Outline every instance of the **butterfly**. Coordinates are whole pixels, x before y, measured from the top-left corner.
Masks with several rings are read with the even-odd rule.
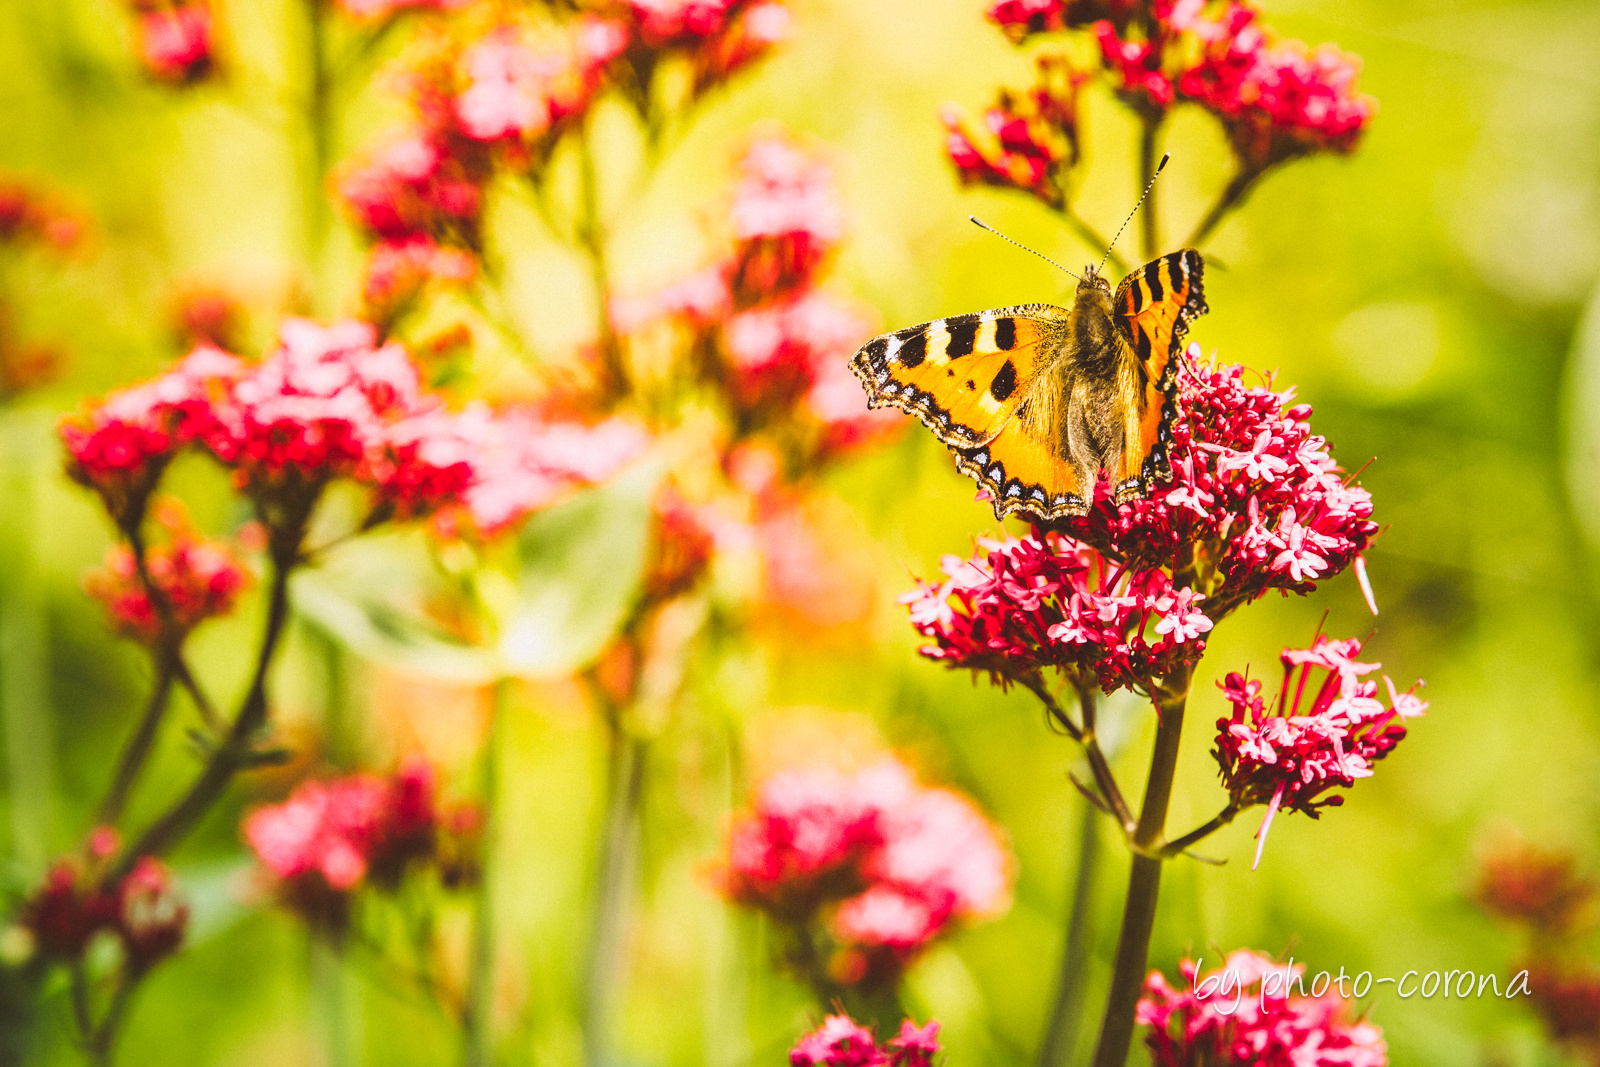
[[[876,336],[855,353],[851,367],[866,387],[869,407],[894,405],[919,418],[954,452],[957,467],[990,493],[997,519],[1015,512],[1045,522],[1088,513],[1098,476],[1104,470],[1117,505],[1150,493],[1157,482],[1171,481],[1170,433],[1176,416],[1176,372],[1181,341],[1191,321],[1208,310],[1203,297],[1203,261],[1197,250],[1185,249],[1155,259],[1122,279],[1114,292],[1094,265],[1082,273],[1071,308],[1033,303],[952,316]]]

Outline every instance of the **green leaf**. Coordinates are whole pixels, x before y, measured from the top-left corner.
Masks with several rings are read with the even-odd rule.
[[[298,613],[330,633],[357,654],[382,665],[442,681],[485,685],[501,675],[493,652],[458,640],[420,615],[404,609],[375,592],[359,588],[320,571],[298,573],[292,581],[292,598]]]
[[[549,677],[568,673],[594,660],[624,621],[634,601],[646,565],[652,516],[651,497],[663,471],[658,464],[640,464],[606,485],[591,489],[532,518],[520,537],[521,572],[515,605],[502,621],[501,657],[508,672],[525,677]]]

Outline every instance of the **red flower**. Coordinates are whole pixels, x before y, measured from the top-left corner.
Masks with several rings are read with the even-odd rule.
[[[21,181],[0,176],[0,241],[42,241],[60,250],[68,248],[82,236],[83,220],[53,202],[51,198]]]
[[[1592,967],[1566,968],[1544,965],[1529,968],[1528,984],[1534,1006],[1543,1018],[1552,1037],[1561,1042],[1588,1049],[1591,1059],[1600,1054],[1600,971]]]
[[[1275,42],[1259,24],[1259,12],[1242,0],[1230,0],[1214,18],[1197,20],[1192,30],[1202,43],[1202,59],[1178,77],[1180,93],[1219,115],[1245,170],[1258,171],[1291,158],[1320,151],[1351,152],[1376,111],[1376,100],[1358,91],[1359,58],[1326,44],[1312,50],[1300,41]]]
[[[459,815],[440,809],[435,797],[435,775],[427,763],[413,758],[387,779],[365,773],[334,780],[302,782],[282,804],[259,807],[247,815],[242,825],[242,835],[275,881],[282,901],[315,923],[342,923],[351,893],[368,883],[381,889],[395,889],[412,865],[427,862],[435,856],[438,826],[460,824]]]
[[[44,880],[25,906],[21,916],[21,924],[32,934],[36,948],[47,957],[70,962],[80,958],[95,933],[113,928],[117,921],[119,909],[116,897],[85,876],[78,863],[70,859],[61,859],[51,867]]]
[[[182,506],[175,500],[166,501],[156,509],[156,521],[167,532],[167,543],[153,545],[145,551],[146,571],[153,590],[143,583],[131,548],[121,544],[109,549],[104,567],[88,574],[84,583],[89,594],[102,602],[113,630],[148,644],[164,641],[177,642],[203,620],[231,613],[240,593],[250,584],[250,575],[233,543],[205,538],[194,528]]]
[[[1184,959],[1179,968],[1188,990],[1173,989],[1159,971],[1150,972],[1137,1011],[1137,1021],[1151,1028],[1146,1040],[1155,1067],[1196,1067],[1203,1064],[1246,1063],[1263,1067],[1387,1067],[1387,1055],[1380,1028],[1363,1020],[1351,1020],[1344,999],[1330,992],[1322,996],[1304,996],[1303,966],[1283,967],[1254,952],[1242,949],[1229,956],[1221,969],[1200,977],[1196,962]],[[1290,995],[1291,987],[1301,989],[1300,995]]]
[[[420,126],[393,136],[358,161],[343,167],[338,183],[338,193],[363,226],[381,238],[403,240],[420,234],[474,246],[482,200],[482,185],[487,179],[487,164],[457,140]]]
[[[736,245],[731,278],[737,304],[742,307],[779,293],[793,291],[808,286],[843,234],[844,218],[828,165],[785,138],[768,135],[751,143],[739,164],[740,175],[729,214]]]
[[[465,51],[458,64],[465,86],[454,101],[455,118],[466,137],[485,142],[508,139],[528,144],[552,138],[566,123],[581,116],[601,85],[605,66],[622,52],[629,39],[624,25],[585,16],[568,35],[542,41],[510,25],[502,26]]]
[[[898,1036],[879,1047],[872,1032],[856,1023],[850,1017],[841,1014],[827,1016],[819,1029],[802,1037],[790,1051],[790,1064],[794,1067],[928,1067],[941,1048],[937,1038],[939,1023],[933,1020],[920,1029],[909,1019],[904,1020]]]
[[[443,247],[425,235],[415,234],[408,237],[379,241],[369,250],[363,286],[363,318],[380,325],[387,325],[415,303],[430,284],[436,282],[458,285],[473,280],[477,270],[477,260],[468,252]]]
[[[940,116],[948,131],[946,150],[964,183],[980,183],[1023,190],[1058,208],[1066,204],[1068,175],[1079,159],[1078,96],[1089,75],[1075,70],[1065,56],[1042,55],[1037,61],[1040,74],[1037,86],[1024,92],[1002,89],[995,104],[984,113],[981,130],[968,125],[953,106],[946,107]]]
[[[1265,713],[1259,680],[1248,680],[1233,672],[1221,686],[1233,709],[1232,717],[1218,720],[1217,748],[1213,751],[1232,804],[1240,808],[1266,803],[1269,808],[1258,832],[1257,865],[1273,818],[1280,809],[1303,812],[1315,818],[1320,807],[1342,805],[1343,795],[1325,795],[1329,790],[1350,787],[1359,779],[1373,775],[1373,763],[1387,755],[1406,735],[1405,720],[1422,715],[1428,705],[1410,692],[1397,692],[1386,675],[1383,679],[1388,695],[1387,707],[1379,697],[1377,681],[1364,678],[1381,665],[1356,662],[1352,657],[1361,650],[1360,640],[1337,641],[1320,636],[1312,649],[1283,651],[1284,679],[1273,715]],[[1313,669],[1326,672],[1319,685],[1312,685]]]
[[[839,951],[830,968],[849,984],[882,985],[892,981],[930,942],[961,923],[995,914],[1005,906],[1011,883],[1010,860],[995,828],[964,798],[948,790],[920,788],[903,765],[889,761],[852,775],[826,770],[789,771],[772,777],[762,786],[753,810],[736,818],[729,831],[728,859],[720,874],[722,890],[731,899],[767,912],[794,929],[816,922],[825,907],[834,909],[825,922]]]
[[[146,68],[152,76],[165,81],[185,83],[200,79],[210,72],[213,62],[213,15],[204,0],[182,0],[158,6],[148,0],[137,0],[139,50]]]

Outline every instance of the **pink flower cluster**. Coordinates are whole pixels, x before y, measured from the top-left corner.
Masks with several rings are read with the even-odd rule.
[[[295,501],[305,507],[332,478],[351,478],[373,490],[376,516],[410,518],[449,509],[463,511],[467,523],[487,533],[504,529],[563,490],[608,474],[643,448],[642,433],[625,424],[544,424],[523,413],[495,414],[479,404],[457,414],[446,409],[441,398],[425,389],[417,365],[397,342],[378,346],[373,326],[352,320],[329,328],[291,318],[280,327],[281,347],[254,366],[210,346],[200,346],[165,375],[118,393],[62,427],[74,477],[99,491],[120,528],[127,529],[141,517],[150,492],[172,455],[190,444],[200,445],[234,473],[239,485],[258,501]]]
[[[938,584],[924,583],[900,599],[909,607],[912,626],[934,642],[919,651],[952,667],[986,671],[1001,678],[1018,678],[1048,667],[1094,678],[1106,691],[1138,685],[1199,658],[1213,624],[1201,605],[1206,598],[1191,589],[1174,588],[1168,574],[1157,568],[1141,569],[1115,564],[1087,546],[1062,534],[1037,529],[1025,539],[980,540],[978,553],[968,560],[948,554],[941,564],[947,580]]]
[[[1298,41],[1276,41],[1260,24],[1258,10],[1241,0],[1230,0],[1214,18],[1198,18],[1191,27],[1203,48],[1201,62],[1183,71],[1177,82],[1179,93],[1216,114],[1227,129],[1235,151],[1247,169],[1261,170],[1284,160],[1320,151],[1350,152],[1375,113],[1376,100],[1357,91],[1360,59],[1328,43],[1313,49]]]
[[[134,972],[141,973],[180,948],[190,912],[176,892],[170,870],[153,857],[140,857],[122,878],[107,882],[106,868],[117,846],[116,833],[104,827],[92,836],[87,865],[68,857],[56,862],[25,905],[19,921],[32,936],[35,950],[49,960],[70,963],[80,960],[94,936],[107,931],[120,941],[128,965]]]
[[[466,7],[473,0],[336,0],[337,5],[348,15],[359,20],[376,21],[391,18],[404,10],[427,10],[450,11]]]
[[[1199,564],[1222,579],[1209,596],[1225,612],[1272,589],[1307,593],[1357,560],[1378,530],[1367,491],[1343,478],[1324,438],[1310,431],[1310,405],[1293,403],[1294,391],[1274,392],[1267,386],[1246,386],[1242,365],[1180,371],[1178,405],[1169,452],[1173,478],[1149,495],[1115,507],[1103,481],[1097,489],[1097,503],[1087,516],[1066,522],[1066,531],[1116,558],[1155,567],[1170,562],[1183,546],[1200,545]],[[1197,360],[1200,347],[1191,343],[1184,359]]]
[[[1526,924],[1536,936],[1560,942],[1600,920],[1600,880],[1580,873],[1574,856],[1570,851],[1546,848],[1518,839],[1501,843],[1483,859],[1474,896],[1480,906],[1499,917]]]
[[[726,397],[738,438],[762,431],[789,436],[804,465],[880,440],[903,424],[898,414],[868,410],[859,383],[848,370],[848,358],[872,328],[859,309],[816,287],[822,271],[843,234],[843,211],[827,164],[786,138],[766,135],[752,142],[742,157],[729,215],[733,246],[720,261],[645,298],[614,301],[612,319],[635,346],[645,346],[661,330],[688,332],[684,347],[704,354],[699,369],[703,378]]]
[[[859,1025],[846,1014],[828,1015],[820,1028],[800,1038],[789,1054],[791,1067],[931,1067],[933,1059],[942,1049],[937,1037],[940,1024],[935,1020],[919,1028],[909,1018],[903,1021],[898,1035],[880,1047],[872,1031]]]
[[[738,816],[730,827],[727,860],[720,873],[721,889],[731,900],[763,910],[791,929],[806,929],[820,920],[838,948],[829,966],[832,977],[843,984],[877,986],[891,981],[932,941],[960,923],[994,914],[1004,907],[1010,891],[1011,864],[999,832],[965,798],[948,790],[919,787],[906,767],[889,760],[852,775],[828,770],[794,770],[775,775],[760,788],[753,810]]]
[[[606,66],[620,55],[628,42],[628,30],[622,23],[584,16],[569,31],[553,36],[506,23],[463,51],[457,65],[460,87],[453,100],[454,119],[461,134],[478,142],[503,144],[517,153],[531,151],[540,156],[554,138],[583,116],[603,83]]]
[[[284,803],[259,807],[248,814],[242,823],[243,836],[274,881],[281,900],[312,922],[342,922],[352,893],[367,884],[385,890],[396,888],[409,870],[450,857],[458,869],[439,870],[447,884],[459,884],[476,868],[475,848],[460,848],[462,840],[474,840],[482,822],[481,808],[465,802],[447,808],[438,803],[434,770],[425,762],[414,758],[389,777],[361,774],[340,779],[302,782]]]
[[[203,79],[212,71],[214,60],[214,18],[207,0],[132,0],[136,15],[139,53],[150,76],[163,81],[185,85]]]
[[[1039,82],[1025,93],[1001,88],[996,103],[984,112],[981,130],[967,123],[955,106],[947,106],[940,115],[947,129],[946,149],[963,182],[1010,187],[1028,191],[1053,207],[1062,207],[1067,200],[1067,176],[1079,160],[1078,95],[1091,76],[1074,68],[1065,56],[1038,56]]]
[[[1359,59],[1327,44],[1312,50],[1299,41],[1279,41],[1261,26],[1259,10],[1244,0],[996,0],[987,14],[1012,40],[1020,42],[1038,33],[1075,29],[1089,29],[1096,44],[1104,76],[1124,103],[1153,121],[1179,102],[1194,103],[1215,115],[1229,134],[1244,176],[1253,179],[1269,167],[1295,157],[1321,151],[1350,152],[1377,110],[1374,99],[1358,91]],[[980,141],[952,118],[948,150],[963,179],[1027,190],[1058,208],[1064,201],[1067,171],[1075,159],[1076,95],[1075,91],[1029,101],[1019,93],[1002,92],[1000,104],[988,113],[988,124],[1000,146],[979,148]]]
[[[635,84],[646,87],[662,57],[682,55],[690,65],[690,93],[698,96],[764,56],[787,38],[792,17],[788,8],[777,0],[622,0],[633,41],[626,56],[633,69]]]
[[[1379,699],[1377,681],[1365,677],[1381,666],[1355,661],[1362,644],[1358,639],[1334,640],[1323,636],[1308,650],[1286,649],[1282,654],[1284,678],[1273,715],[1265,712],[1261,683],[1231,672],[1220,686],[1233,709],[1231,717],[1219,719],[1215,756],[1232,805],[1241,809],[1264,803],[1269,807],[1258,832],[1257,865],[1273,818],[1279,810],[1299,811],[1316,818],[1320,807],[1342,805],[1342,794],[1326,795],[1331,789],[1348,788],[1373,773],[1373,763],[1387,755],[1406,735],[1405,721],[1423,714],[1428,705],[1411,691],[1397,692],[1391,679],[1383,677],[1389,703]],[[1313,685],[1315,671],[1326,671],[1318,685]]]
[[[1154,1067],[1197,1067],[1204,1064],[1249,1064],[1264,1067],[1387,1067],[1387,1052],[1380,1028],[1362,1019],[1351,1019],[1345,999],[1329,990],[1322,996],[1306,995],[1302,966],[1287,967],[1247,949],[1229,955],[1222,968],[1201,977],[1196,962],[1184,959],[1179,969],[1187,989],[1174,989],[1159,971],[1150,972],[1137,1011],[1137,1022],[1151,1028],[1146,1039]]]
[[[155,509],[156,522],[167,531],[167,543],[150,546],[145,553],[145,570],[149,579],[149,588],[141,577],[132,548],[117,544],[108,551],[104,567],[87,574],[84,585],[89,594],[102,602],[113,630],[148,644],[177,643],[202,620],[231,613],[240,593],[249,585],[250,575],[233,543],[204,537],[195,529],[176,500],[164,502]]]

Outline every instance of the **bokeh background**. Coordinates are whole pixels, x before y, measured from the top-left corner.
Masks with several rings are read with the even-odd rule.
[[[1361,466],[1385,531],[1367,558],[1381,614],[1374,622],[1349,575],[1308,599],[1270,597],[1219,627],[1201,670],[1170,824],[1198,824],[1221,804],[1204,725],[1224,708],[1211,683],[1246,664],[1270,675],[1278,650],[1316,632],[1373,636],[1367,650],[1400,682],[1423,677],[1432,708],[1398,752],[1322,821],[1280,817],[1260,869],[1250,870],[1252,815],[1205,844],[1226,866],[1174,863],[1164,885],[1151,965],[1248,946],[1349,974],[1456,968],[1504,975],[1518,946],[1468,899],[1480,850],[1512,830],[1600,865],[1600,211],[1600,10],[1590,3],[1276,2],[1266,12],[1281,33],[1358,52],[1381,112],[1354,156],[1304,161],[1271,176],[1207,247],[1209,313],[1191,332],[1203,347],[1292,383],[1347,469]],[[56,188],[92,222],[70,257],[12,256],[3,267],[22,330],[70,353],[62,379],[0,412],[0,700],[6,720],[0,843],[13,887],[32,885],[49,857],[75,846],[146,681],[143,657],[108,633],[78,584],[111,537],[89,494],[65,480],[53,425],[84,397],[151,374],[177,354],[167,309],[183,284],[226,284],[264,308],[288,306],[301,282],[303,157],[281,100],[296,82],[297,4],[239,0],[225,4],[229,77],[179,95],[139,79],[124,9],[110,0],[8,0],[0,6],[0,166]],[[931,436],[915,428],[891,446],[830,474],[831,520],[850,587],[874,598],[864,620],[836,626],[779,617],[707,657],[686,706],[661,725],[643,820],[637,917],[629,931],[623,1057],[629,1064],[722,1067],[777,1063],[817,1012],[804,990],[771,971],[761,923],[723,904],[706,876],[728,814],[762,773],[798,752],[888,748],[975,798],[1008,831],[1019,871],[1011,910],[935,949],[909,976],[908,1006],[942,1021],[952,1064],[1032,1063],[1059,955],[1082,803],[1066,780],[1077,756],[1026,701],[922,661],[894,596],[995,522]],[[960,190],[943,151],[940,105],[983,106],[999,84],[1026,82],[1030,64],[961,0],[800,2],[792,42],[706,111],[617,229],[612,264],[623,286],[643,290],[681,270],[752,126],[769,122],[829,146],[842,176],[851,232],[829,286],[874,308],[885,328],[997,305],[1063,299],[1070,281],[969,225],[971,213],[1073,266],[1097,258],[1042,208],[997,192]],[[570,685],[525,685],[505,723],[496,999],[504,1062],[560,1067],[582,1062],[577,1009],[604,786],[603,734]],[[251,800],[283,788],[267,771],[245,781],[173,860],[196,912],[186,949],[139,993],[122,1063],[322,1063],[323,1004],[302,926],[249,900],[237,817]],[[1491,998],[1396,998],[1387,986],[1366,1002],[1398,1065],[1559,1064],[1526,1004]],[[351,657],[335,683],[367,760],[421,743],[442,762],[467,760],[485,696]],[[555,351],[587,334],[583,268],[514,203],[497,225],[515,317],[537,348]],[[432,1064],[454,1058],[453,1037],[438,1019],[354,967],[345,984],[363,1063]],[[1098,88],[1088,98],[1082,215],[1111,231],[1135,198],[1132,121]],[[1167,243],[1187,232],[1225,178],[1228,151],[1213,123],[1180,111],[1164,144],[1174,155],[1160,185]],[[314,737],[331,692],[317,630],[301,624],[281,668],[278,715],[285,737]],[[1108,972],[1126,863],[1106,826],[1106,862],[1097,884],[1091,1011]],[[241,670],[250,612],[201,632],[198,662],[219,679]],[[390,104],[372,90],[350,102],[338,156],[384,124]],[[231,502],[220,486],[197,475],[180,485],[202,521],[222,521]],[[323,292],[353,289],[358,243],[341,228]],[[185,781],[193,758],[172,730],[152,778]],[[55,1026],[41,1062],[77,1062],[65,1026]],[[1133,710],[1127,752],[1148,744],[1148,711]],[[264,314],[251,320],[258,352],[273,326]],[[1142,756],[1118,765],[1136,783]]]

